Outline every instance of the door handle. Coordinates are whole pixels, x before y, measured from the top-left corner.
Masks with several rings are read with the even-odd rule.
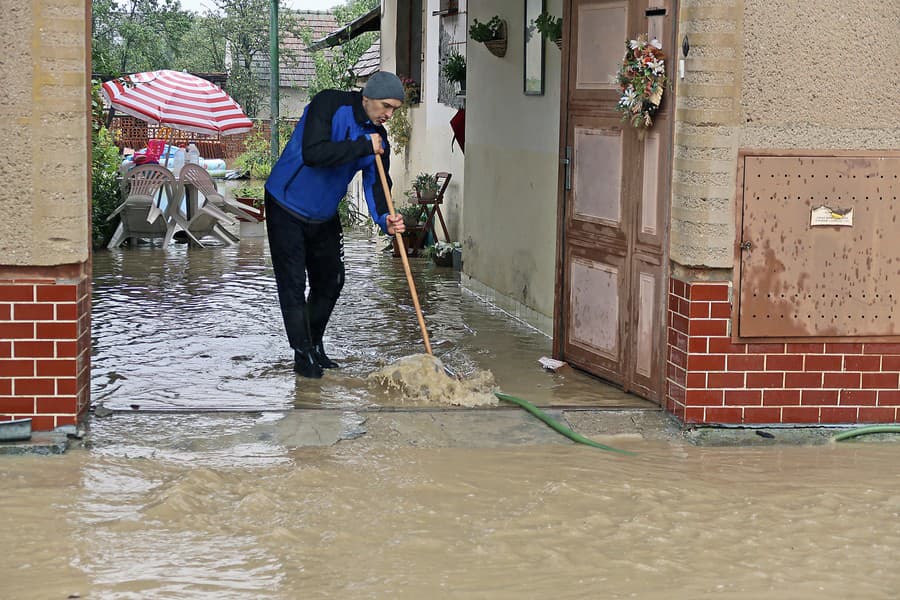
[[[752,249],[752,242],[748,241],[744,241],[746,242],[741,243],[740,248],[745,251],[751,251]]]

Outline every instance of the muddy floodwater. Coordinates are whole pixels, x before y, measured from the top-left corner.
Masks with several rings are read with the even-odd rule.
[[[0,597],[13,600],[94,599],[579,599],[583,598],[886,599],[900,596],[900,444],[866,441],[797,445],[757,437],[761,446],[700,447],[666,430],[668,420],[646,403],[577,373],[549,374],[537,367],[536,358],[549,354],[550,340],[460,288],[455,273],[415,261],[423,306],[433,330],[434,351],[459,373],[489,368],[502,391],[528,398],[573,421],[595,419],[594,439],[637,453],[630,457],[572,443],[521,411],[508,407],[410,407],[368,377],[382,365],[422,350],[398,260],[379,251],[384,241],[357,236],[348,242],[348,284],[325,343],[344,368],[312,383],[292,376],[264,244],[246,240],[237,248],[99,251],[95,260],[93,401],[113,411],[107,418],[91,417],[86,441],[57,456],[0,456]],[[658,418],[658,429],[606,430],[605,413],[635,424]]]
[[[425,350],[400,258],[383,251],[387,238],[350,232],[345,245],[346,285],[325,334],[326,350],[343,368],[327,371],[323,380],[297,380],[292,371],[293,354],[288,347],[278,306],[275,283],[263,238],[245,239],[235,248],[139,248],[94,254],[94,280],[92,400],[114,410],[206,410],[239,409],[280,410],[291,407],[356,408],[367,406],[391,406],[396,400],[366,379],[380,367]],[[551,354],[551,340],[533,328],[515,320],[475,294],[460,287],[458,273],[423,258],[411,260],[418,296],[428,327],[433,353],[458,375],[489,369],[502,390],[542,405],[648,406],[644,402],[573,371],[561,376],[549,375],[538,366],[538,358]]]
[[[654,442],[623,437],[614,443],[639,453],[631,458],[565,442],[487,447],[416,447],[361,438],[319,448],[290,448],[246,434],[264,415],[141,418],[122,415],[96,424],[93,448],[51,457],[0,457],[0,543],[8,551],[0,566],[0,596],[14,599],[115,598],[143,599],[452,598],[470,599],[573,598],[793,598],[896,598],[900,585],[900,488],[896,443],[757,448],[699,448],[680,442]]]

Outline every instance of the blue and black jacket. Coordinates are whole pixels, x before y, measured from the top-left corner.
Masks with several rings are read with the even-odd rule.
[[[326,90],[315,95],[307,106],[290,139],[267,179],[266,190],[283,207],[309,220],[325,221],[335,217],[341,199],[346,195],[348,186],[357,171],[362,171],[366,201],[373,220],[386,232],[387,203],[380,183],[369,133],[379,133],[384,141],[385,151],[382,157],[389,186],[389,147],[385,128],[370,121],[363,108],[361,92]]]

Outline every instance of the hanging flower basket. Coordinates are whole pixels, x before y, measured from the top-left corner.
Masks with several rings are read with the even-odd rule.
[[[655,38],[648,42],[645,34],[635,39],[625,41],[626,50],[623,62],[618,72],[617,79],[622,95],[615,109],[623,113],[623,120],[630,121],[631,125],[641,130],[651,127],[653,118],[659,109],[667,79],[665,71],[665,55],[661,50],[662,44]]]
[[[482,23],[475,19],[469,29],[469,33],[472,40],[483,43],[492,54],[499,57],[505,56],[507,49],[507,26],[506,21],[495,15],[486,23]]]
[[[502,21],[500,38],[484,42],[483,42],[489,51],[496,56],[501,58],[505,56],[507,48],[506,22]]]

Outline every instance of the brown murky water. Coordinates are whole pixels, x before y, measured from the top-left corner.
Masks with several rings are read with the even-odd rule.
[[[343,368],[328,371],[322,380],[297,379],[292,372],[292,354],[287,344],[277,302],[275,283],[264,240],[257,238],[246,239],[234,248],[140,248],[98,253],[94,256],[93,365],[92,399],[108,408],[130,410],[133,404],[144,410],[202,410],[235,409],[280,410],[293,406],[348,408],[397,405],[397,397],[372,384],[367,375],[404,357],[425,351],[400,259],[381,251],[387,239],[350,232],[345,247],[347,282],[325,336],[326,349]],[[515,321],[460,286],[453,269],[435,267],[428,259],[413,259],[412,263],[420,303],[428,326],[434,354],[455,372],[463,375],[489,369],[503,392],[522,396],[538,405],[645,406],[649,404],[572,370],[558,376],[542,371],[537,360],[551,354],[551,339],[532,328]]]
[[[0,565],[0,599],[147,599],[446,598],[499,600],[529,598],[895,598],[900,587],[900,477],[896,444],[854,443],[802,446],[715,448],[623,435],[602,440],[639,455],[621,456],[570,443],[535,421],[529,437],[512,439],[490,420],[513,412],[491,409],[455,414],[485,416],[479,434],[431,445],[375,432],[322,447],[297,444],[283,431],[317,414],[336,414],[348,431],[358,427],[362,408],[403,405],[387,391],[366,381],[381,363],[421,351],[398,263],[361,237],[347,246],[352,273],[328,344],[346,367],[314,384],[291,375],[263,246],[246,241],[235,249],[144,249],[98,254],[96,262],[94,399],[123,412],[91,422],[90,446],[51,457],[0,456],[0,544],[8,553]],[[436,350],[455,369],[491,368],[502,390],[546,404],[645,405],[580,375],[552,376],[535,367],[536,358],[549,352],[549,340],[460,291],[453,274],[418,264],[418,279]],[[409,326],[397,334],[379,329],[379,315],[389,310],[409,311]],[[381,412],[382,431],[399,432],[403,412]],[[453,415],[429,412],[437,430]],[[331,410],[290,411],[296,405]],[[227,408],[246,410],[227,414],[208,411]]]
[[[62,599],[73,593],[99,599],[245,598],[477,598],[494,600],[528,598],[895,598],[900,585],[900,489],[896,443],[757,448],[706,448],[622,437],[615,444],[640,453],[637,457],[618,456],[565,442],[524,446],[425,448],[381,443],[366,436],[325,448],[290,448],[248,434],[260,419],[278,419],[275,414],[229,416],[119,416],[95,424],[92,448],[56,457],[0,457],[0,541],[8,555],[0,564],[0,597],[15,599]]]

